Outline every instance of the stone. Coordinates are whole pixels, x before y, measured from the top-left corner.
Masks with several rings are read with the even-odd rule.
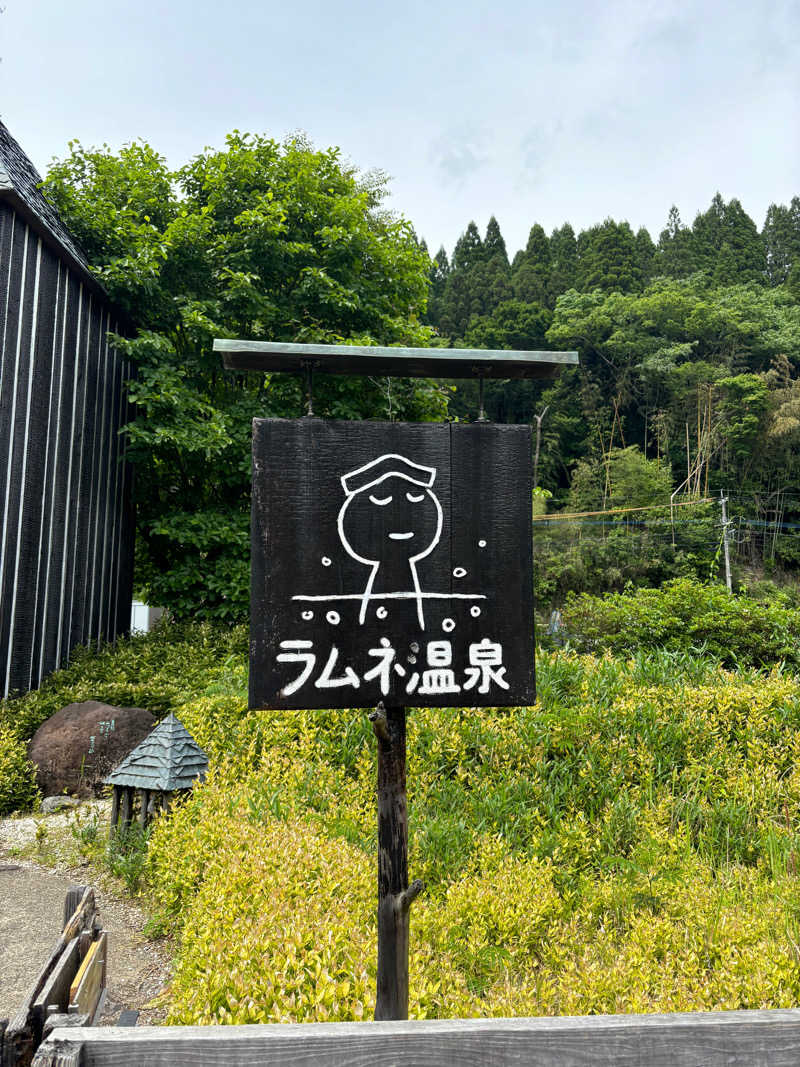
[[[50,814],[66,808],[72,808],[80,805],[81,801],[79,799],[68,796],[60,795],[62,796],[47,796],[41,801],[40,810],[43,814]]]
[[[97,701],[92,700],[63,707],[39,727],[29,746],[29,757],[36,767],[37,785],[46,796],[69,794],[84,797],[100,795],[104,791],[103,780],[155,727],[157,721],[149,711],[139,708],[119,708]]]

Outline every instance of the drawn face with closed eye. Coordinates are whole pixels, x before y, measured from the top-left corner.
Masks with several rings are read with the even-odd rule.
[[[413,562],[429,554],[440,540],[442,525],[442,511],[440,503],[431,490],[402,474],[393,473],[385,476],[379,481],[349,495],[342,506],[339,515],[339,530],[343,545],[349,554],[361,562],[375,564],[399,556]]]

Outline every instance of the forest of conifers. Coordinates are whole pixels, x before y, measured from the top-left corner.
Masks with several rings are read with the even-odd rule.
[[[726,202],[718,193],[688,227],[673,206],[656,243],[646,229],[609,219],[577,234],[568,222],[548,235],[534,223],[526,246],[510,259],[497,219],[491,217],[483,239],[472,221],[449,256],[443,247],[433,256],[427,322],[456,346],[527,349],[574,348],[580,352],[581,368],[564,372],[554,383],[491,383],[486,388],[489,417],[511,421],[541,420],[542,446],[537,479],[559,504],[573,512],[664,501],[678,488],[676,499],[730,492],[734,513],[751,529],[772,530],[758,540],[758,554],[789,568],[800,562],[800,542],[793,533],[800,514],[800,196],[787,205],[771,204],[761,232],[736,198]],[[466,416],[476,409],[476,388],[459,386],[450,410]]]

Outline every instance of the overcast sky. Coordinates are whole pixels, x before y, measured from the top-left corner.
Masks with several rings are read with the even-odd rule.
[[[320,147],[336,143],[359,168],[381,168],[391,176],[392,207],[409,217],[434,252],[442,242],[448,251],[471,218],[483,229],[494,212],[512,253],[524,243],[533,221],[549,230],[568,219],[579,230],[609,215],[648,227],[656,239],[672,202],[689,223],[719,189],[726,199],[737,195],[760,227],[768,204],[800,195],[800,0],[685,2],[681,0],[561,0],[547,3],[518,0],[407,0],[389,5],[371,0],[215,0],[0,0],[0,115],[42,172],[73,138],[89,145],[145,138],[176,166],[236,128],[278,137],[304,129]]]

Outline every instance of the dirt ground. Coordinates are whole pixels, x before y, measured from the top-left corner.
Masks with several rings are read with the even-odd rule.
[[[163,1008],[148,1005],[164,987],[169,977],[168,956],[164,945],[147,939],[141,934],[147,917],[136,905],[101,881],[89,865],[77,866],[68,845],[60,853],[57,843],[68,835],[71,813],[46,816],[0,819],[0,1009],[0,1018],[14,1016],[60,933],[65,895],[72,884],[93,885],[102,926],[108,931],[107,995],[100,1025],[114,1025],[123,1009],[140,1010],[140,1023],[157,1023],[163,1018]],[[29,857],[43,839],[48,840],[47,867]]]

